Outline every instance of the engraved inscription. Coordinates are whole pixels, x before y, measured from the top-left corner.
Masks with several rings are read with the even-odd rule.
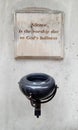
[[[32,8],[24,10],[18,11],[15,14],[15,34],[16,52],[16,57],[20,58],[31,57],[52,57],[59,58],[59,59],[63,58],[63,42],[64,44],[63,37],[63,12],[59,11],[53,11],[48,9],[40,8]]]
[[[26,29],[22,29],[20,28],[18,32],[20,34],[19,38],[21,39],[32,40],[56,40],[59,38],[56,36],[59,32],[59,30],[51,29],[53,30],[48,30],[47,28],[43,29],[40,27],[47,27],[47,24],[37,23],[32,23],[31,26],[31,30]],[[34,36],[29,36],[31,35],[29,34],[33,34]],[[52,36],[52,34],[57,34],[54,36]],[[40,34],[37,36],[34,35],[36,34]],[[44,36],[41,35],[44,34]],[[50,36],[48,36],[49,33]],[[36,28],[37,28],[37,29],[36,30]]]

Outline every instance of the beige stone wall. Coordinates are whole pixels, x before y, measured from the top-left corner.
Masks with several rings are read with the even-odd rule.
[[[0,0],[0,130],[54,130],[78,130],[78,1],[76,0]],[[27,7],[44,7],[49,8],[55,10],[60,10],[65,12],[65,56],[64,60],[60,61],[44,60],[15,60],[14,57],[14,35],[13,31],[14,27],[14,22],[13,15],[15,10],[18,9],[26,8]],[[42,72],[47,73],[54,77],[59,87],[58,91],[54,99],[50,102],[46,104],[42,105],[42,113],[41,117],[37,120],[33,115],[33,109],[30,104],[28,100],[23,95],[20,91],[18,86],[18,82],[22,76],[32,72]]]

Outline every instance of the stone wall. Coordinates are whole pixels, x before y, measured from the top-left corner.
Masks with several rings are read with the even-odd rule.
[[[78,130],[78,76],[78,1],[76,0],[22,0],[0,0],[0,130],[41,130],[39,129],[46,130]],[[14,57],[14,11],[18,9],[26,8],[27,7],[44,7],[49,8],[55,10],[60,10],[65,12],[65,45],[64,49],[65,53],[64,60],[59,61],[49,60],[15,60]],[[28,100],[22,94],[19,89],[18,82],[22,76],[32,72],[41,72],[46,73],[54,77],[59,88],[57,93],[54,99],[48,103],[43,105],[42,106],[42,113],[41,117],[37,120],[33,115],[33,109],[30,104]]]

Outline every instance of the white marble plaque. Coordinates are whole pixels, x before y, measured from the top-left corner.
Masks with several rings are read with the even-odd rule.
[[[29,58],[33,57],[38,58],[46,58],[50,57],[56,59],[63,59],[64,52],[63,51],[64,40],[63,39],[64,36],[63,31],[63,22],[64,24],[63,12],[59,11],[53,11],[48,9],[38,8],[27,8],[27,9],[20,11],[16,11],[15,16],[15,58]]]

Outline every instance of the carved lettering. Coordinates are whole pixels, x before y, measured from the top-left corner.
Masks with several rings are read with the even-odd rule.
[[[19,35],[20,36],[20,39],[24,40],[23,39],[26,39],[26,40],[57,40],[58,38],[57,36],[55,36],[55,34],[58,34],[59,33],[59,30],[52,29],[52,30],[45,28],[44,29],[41,28],[40,27],[47,27],[47,24],[41,24],[41,23],[33,23],[30,25],[31,29],[25,29],[23,30],[23,29],[19,29],[18,33],[19,32],[19,34],[22,34],[22,36]],[[35,34],[39,36],[35,36]],[[54,33],[54,36],[53,36]],[[33,28],[33,27],[35,27]],[[39,27],[37,28],[37,27]],[[32,27],[31,26],[32,26]],[[51,35],[52,35],[52,36]]]

